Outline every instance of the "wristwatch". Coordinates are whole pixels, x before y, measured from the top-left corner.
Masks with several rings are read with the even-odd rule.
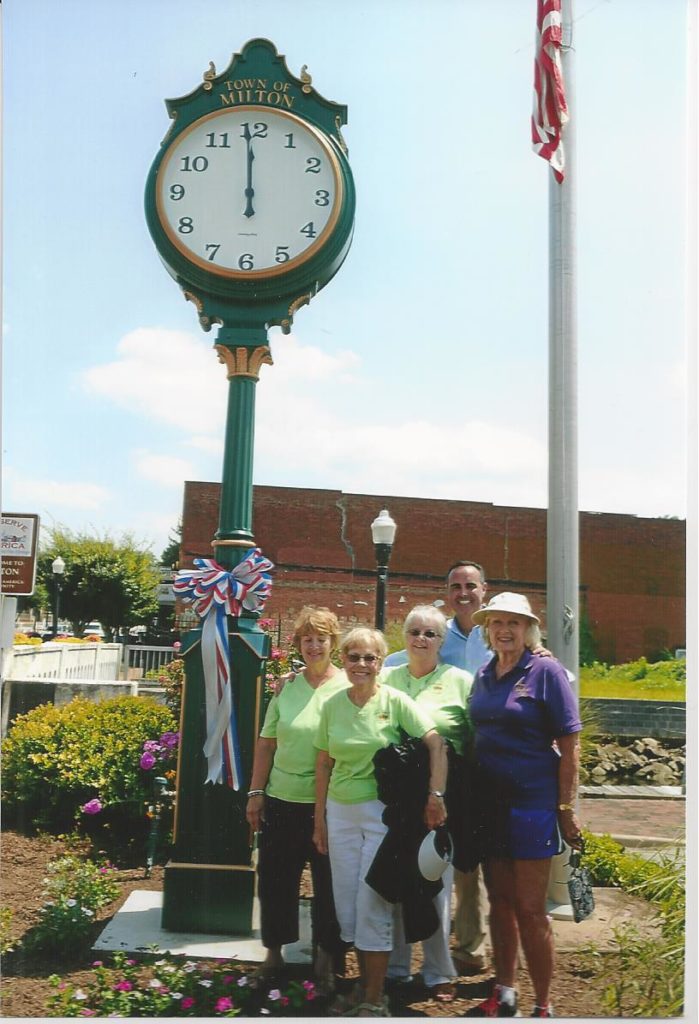
[[[436,790],[431,790],[430,792],[429,790],[429,795],[435,796],[441,799],[444,799],[444,793],[440,791]]]
[[[573,805],[566,803],[558,804],[557,810],[560,812],[563,811],[574,811],[575,809]]]

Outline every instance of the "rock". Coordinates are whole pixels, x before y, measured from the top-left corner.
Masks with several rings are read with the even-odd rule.
[[[651,750],[658,751],[660,747],[659,741],[652,737],[648,737],[640,740],[643,745],[651,749]]]

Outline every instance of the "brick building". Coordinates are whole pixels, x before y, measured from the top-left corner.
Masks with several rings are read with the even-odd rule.
[[[264,615],[280,620],[282,633],[286,635],[294,616],[304,604],[325,605],[335,611],[342,622],[373,622],[375,583],[375,558],[369,525],[382,508],[388,508],[398,527],[391,559],[386,622],[401,621],[411,606],[444,597],[444,573],[451,563],[464,558],[481,562],[486,568],[491,594],[506,589],[527,593],[545,628],[546,578],[546,509],[497,506],[489,503],[353,494],[333,490],[255,486],[253,497],[255,542],[275,564],[273,591]],[[580,605],[592,632],[597,658],[612,664],[685,646],[685,521],[639,518],[632,515],[581,513],[580,518]],[[218,525],[219,483],[185,482],[181,566],[190,566],[194,557],[212,555],[211,543]]]

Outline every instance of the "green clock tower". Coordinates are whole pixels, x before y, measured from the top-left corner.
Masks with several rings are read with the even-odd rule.
[[[188,301],[194,304],[202,330],[217,328],[215,349],[227,372],[229,390],[218,532],[212,540],[212,557],[221,568],[232,572],[256,544],[252,531],[252,479],[256,385],[262,364],[272,364],[267,331],[277,325],[287,334],[296,314],[335,274],[349,252],[354,224],[355,191],[341,130],[347,119],[347,109],[318,95],[304,66],[297,78],[269,40],[253,39],[234,55],[228,68],[219,74],[211,63],[198,87],[182,98],[165,101],[172,123],[153,163],[146,184],[145,209],[148,228],[161,259]],[[262,712],[267,636],[258,626],[255,613],[228,616],[231,698],[237,724],[241,773],[240,788],[206,782],[207,717],[201,628],[184,637],[185,681],[182,709],[173,855],[165,870],[162,926],[168,930],[251,935],[254,886],[250,833],[245,818],[246,791]],[[191,403],[206,409],[207,395],[191,395]]]

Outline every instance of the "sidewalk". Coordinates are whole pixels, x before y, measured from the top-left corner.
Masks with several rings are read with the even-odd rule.
[[[609,834],[625,845],[651,845],[657,840],[659,845],[685,839],[685,800],[649,797],[635,798],[582,795],[579,804],[579,816],[584,827],[597,834]]]

